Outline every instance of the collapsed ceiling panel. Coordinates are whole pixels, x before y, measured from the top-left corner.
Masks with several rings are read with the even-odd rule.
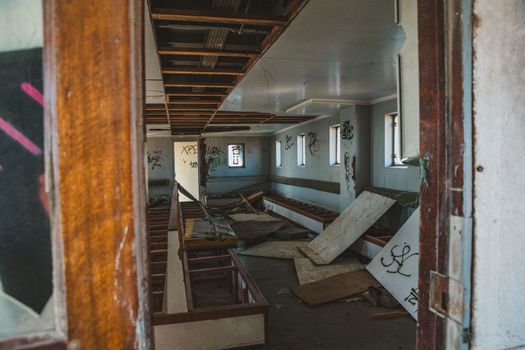
[[[304,5],[305,0],[224,0],[186,1],[150,0],[150,10],[160,63],[161,79],[165,96],[165,102],[145,105],[145,124],[169,124],[173,134],[199,134],[213,130],[227,131],[228,128],[236,130],[247,124],[296,123],[313,118],[312,116],[290,116],[282,117],[267,113],[218,111],[224,100],[261,56],[276,40]]]

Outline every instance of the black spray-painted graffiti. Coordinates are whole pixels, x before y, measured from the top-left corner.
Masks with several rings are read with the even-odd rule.
[[[414,306],[418,303],[418,288],[411,288],[409,295],[403,300]]]
[[[182,151],[181,149],[181,154],[188,155],[196,155],[198,152],[198,150],[196,145],[186,145],[188,146],[183,146]]]
[[[214,146],[210,147],[208,147],[206,152],[208,156],[216,156],[221,154],[222,153],[223,153],[218,147]]]
[[[354,136],[353,133],[354,127],[351,125],[349,120],[348,120],[344,122],[341,131],[341,138],[345,140],[352,140]]]
[[[346,190],[349,191],[351,186],[351,176],[350,157],[349,152],[345,152],[344,157],[345,176]]]
[[[198,162],[192,161],[190,163],[190,167],[193,168],[197,168],[198,166]]]
[[[400,252],[396,252],[397,244],[392,247],[390,252],[392,261],[389,263],[385,263],[384,257],[381,258],[381,264],[387,268],[392,267],[392,270],[387,269],[387,273],[399,274],[406,277],[411,277],[411,274],[402,272],[403,267],[406,261],[414,256],[418,255],[418,253],[414,253],[410,254],[411,248],[407,243],[405,243]]]
[[[293,140],[292,142],[292,137],[290,135],[286,135],[285,138],[285,147],[284,145],[285,150],[287,150],[291,149],[294,144]]]
[[[311,155],[313,155],[319,151],[321,143],[320,142],[317,136],[317,133],[315,132],[309,132],[308,135],[309,140],[308,143],[308,148],[310,152]]]
[[[218,167],[227,165],[227,155],[219,148],[215,146],[211,147],[208,147],[206,151],[207,161],[209,169],[209,171],[215,171]]]
[[[163,155],[162,157],[163,152],[160,150],[155,150],[150,153],[151,152],[147,152],[147,157],[148,165],[151,165],[151,169],[153,170],[157,167],[162,167],[162,165],[161,161],[164,160]]]

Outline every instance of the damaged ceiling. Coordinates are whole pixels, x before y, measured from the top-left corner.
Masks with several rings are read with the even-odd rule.
[[[150,0],[151,19],[153,26],[146,35],[146,76],[147,104],[145,108],[145,124],[170,125],[171,135],[195,135],[212,132],[251,131],[269,124],[284,127],[288,124],[297,124],[327,113],[333,113],[347,104],[363,103],[396,93],[396,57],[405,39],[404,29],[394,22],[394,2],[381,0],[318,1],[286,0],[225,0],[187,1]],[[292,108],[304,101],[336,101],[330,105],[314,105],[298,108]]]
[[[145,108],[145,124],[170,124],[172,134],[200,134],[204,132],[214,132],[244,130],[252,129],[248,124],[281,124],[298,123],[314,118],[310,116],[282,116],[271,113],[261,113],[257,111],[218,111],[224,100],[261,56],[273,43],[285,29],[304,4],[304,0],[231,0],[183,1],[151,0],[149,3],[154,35],[160,66],[160,80],[152,75],[147,86],[151,97],[148,101],[154,100],[155,90],[160,90],[159,83],[164,87],[158,95],[166,100],[147,104]]]

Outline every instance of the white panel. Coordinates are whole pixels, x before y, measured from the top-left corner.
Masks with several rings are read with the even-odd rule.
[[[200,321],[154,326],[155,344],[155,350],[216,350],[255,345],[264,343],[265,339],[265,331],[264,316],[260,314],[256,315],[240,316],[239,317]]]
[[[419,251],[419,207],[385,246],[382,250],[369,264],[366,268],[392,295],[415,319],[417,319],[418,295],[418,273]]]

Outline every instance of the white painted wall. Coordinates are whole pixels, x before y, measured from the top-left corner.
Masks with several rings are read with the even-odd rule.
[[[401,97],[401,108],[402,150],[402,157],[411,157],[419,154],[419,74],[418,63],[419,59],[418,52],[418,30],[417,7],[417,0],[399,0],[399,9],[400,23],[405,33],[406,38],[400,52],[401,58],[401,79],[400,83]]]
[[[475,160],[476,166],[482,166],[484,171],[475,173],[474,233],[473,324],[473,349],[515,349],[525,347],[525,267],[523,255],[525,251],[525,229],[523,223],[525,204],[523,197],[525,180],[525,0],[474,0],[474,14],[476,18],[474,32],[474,98]]]
[[[174,149],[175,179],[180,184],[196,198],[199,198],[199,172],[198,161],[197,142],[194,141],[190,142],[174,142]],[[190,201],[192,200],[181,193],[179,198],[181,202]]]

